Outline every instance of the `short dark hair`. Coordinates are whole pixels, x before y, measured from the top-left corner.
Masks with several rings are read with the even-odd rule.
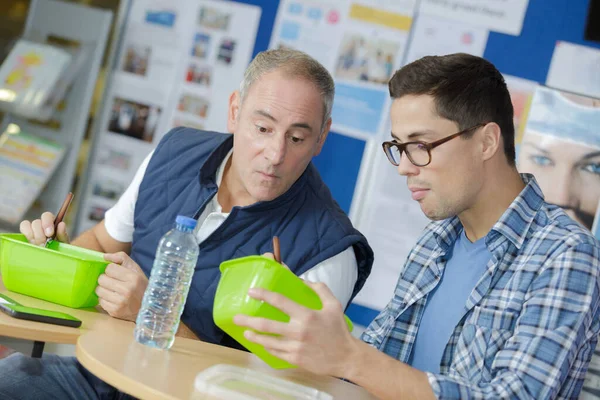
[[[407,65],[396,71],[389,83],[390,96],[395,99],[408,95],[431,95],[434,99],[437,113],[442,117],[457,123],[462,131],[480,123],[494,122],[499,125],[504,144],[504,151],[509,164],[515,166],[515,132],[513,120],[514,112],[509,92],[505,81],[503,77],[493,64],[483,58],[463,53],[457,53],[444,56],[426,56]]]

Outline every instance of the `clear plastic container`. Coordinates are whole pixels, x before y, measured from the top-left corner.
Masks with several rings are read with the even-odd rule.
[[[330,394],[264,373],[236,366],[219,364],[208,368],[197,375],[194,384],[195,388],[194,399],[227,400],[332,400],[333,398]]]

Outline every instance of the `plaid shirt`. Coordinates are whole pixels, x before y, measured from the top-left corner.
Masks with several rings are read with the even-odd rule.
[[[437,398],[523,399],[574,398],[578,396],[599,333],[600,245],[591,234],[567,216],[562,209],[545,203],[542,192],[532,175],[521,174],[526,186],[486,236],[485,243],[492,256],[485,272],[472,291],[465,305],[464,314],[456,326],[445,348],[440,365],[440,374],[427,373],[430,384]],[[390,356],[407,363],[412,350],[428,295],[440,281],[445,265],[446,257],[463,228],[457,217],[430,223],[409,255],[391,301],[365,331],[362,340]]]

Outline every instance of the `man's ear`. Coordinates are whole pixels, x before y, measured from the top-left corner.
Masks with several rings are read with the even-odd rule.
[[[321,151],[325,141],[327,137],[332,123],[332,119],[330,117],[327,122],[326,122],[320,135],[313,156],[315,156],[319,155]]]
[[[492,122],[484,126],[482,132],[483,135],[482,140],[482,159],[486,161],[493,157],[498,151],[502,145],[501,129],[498,124]]]
[[[239,91],[233,91],[229,98],[229,104],[228,113],[227,126],[228,132],[233,133],[237,130],[238,123],[241,104],[241,99]]]

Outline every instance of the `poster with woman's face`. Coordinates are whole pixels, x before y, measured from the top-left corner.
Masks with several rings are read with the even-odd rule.
[[[520,172],[533,174],[540,186],[547,202],[563,207],[568,215],[589,229],[592,227],[600,198],[600,100],[576,95],[538,86],[534,95],[518,157],[517,165]]]

